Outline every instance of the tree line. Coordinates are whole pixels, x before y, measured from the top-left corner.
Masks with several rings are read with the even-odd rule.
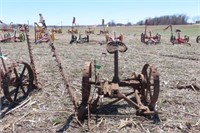
[[[177,15],[168,15],[157,17],[152,18],[148,18],[144,20],[141,20],[136,23],[136,25],[145,25],[145,23],[148,25],[170,25],[168,24],[177,25],[184,25],[189,23],[187,22],[189,17],[187,15],[183,14],[179,14]],[[125,23],[127,24],[117,23],[113,20],[112,20],[106,24],[109,26],[131,26],[134,25],[130,22]]]
[[[159,17],[151,18],[147,18],[146,20],[142,20],[136,23],[138,25],[144,25],[146,23],[148,25],[170,25],[168,24],[177,25],[184,25],[189,23],[187,22],[189,17],[188,16],[184,14],[179,14],[181,15],[167,15]]]

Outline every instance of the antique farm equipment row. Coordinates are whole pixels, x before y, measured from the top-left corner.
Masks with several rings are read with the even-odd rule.
[[[153,36],[151,32],[152,31],[149,31],[149,35],[147,35],[147,27],[148,23],[146,19],[145,24],[145,29],[144,33],[141,34],[141,42],[145,43],[146,44],[155,44],[160,43],[161,37],[161,36],[158,32],[157,34]]]
[[[113,38],[109,37],[107,44],[107,52],[110,54],[114,54],[114,75],[112,80],[108,81],[104,79],[99,79],[99,73],[97,73],[96,68],[101,66],[96,64],[96,61],[93,66],[92,62],[85,62],[83,71],[82,84],[82,98],[81,103],[78,109],[77,114],[79,120],[82,121],[86,118],[86,115],[90,116],[91,113],[96,113],[102,108],[107,107],[123,99],[132,107],[136,107],[136,114],[139,115],[150,116],[159,115],[155,108],[157,100],[159,95],[160,85],[159,75],[157,70],[154,65],[146,64],[144,65],[140,74],[136,74],[130,75],[130,78],[124,79],[120,79],[119,74],[119,60],[118,56],[119,52],[127,52],[127,47],[122,41],[122,37],[118,37],[114,36]],[[99,102],[106,98],[115,99],[109,103],[99,106]],[[122,87],[131,87],[130,92],[124,92]],[[127,96],[134,96],[136,100],[133,100]],[[92,74],[92,65],[94,69],[95,75]],[[95,97],[95,92],[97,94]]]
[[[186,35],[183,37],[180,36],[181,31],[182,30],[178,29],[175,30],[176,34],[175,36],[173,33],[173,29],[172,25],[167,26],[164,30],[167,30],[169,27],[171,31],[170,42],[173,44],[186,44],[191,45],[189,42],[189,37],[190,36]]]
[[[29,37],[26,30],[25,31],[25,32],[27,40],[29,54],[30,60],[30,65],[27,63],[22,61],[18,61],[13,63],[8,67],[5,62],[5,57],[0,48],[0,56],[3,68],[0,68],[0,75],[1,87],[3,90],[4,95],[7,100],[12,104],[17,104],[23,100],[28,97],[28,96],[33,90],[33,89],[38,87],[38,82],[35,67],[32,53],[32,49],[30,44]]]

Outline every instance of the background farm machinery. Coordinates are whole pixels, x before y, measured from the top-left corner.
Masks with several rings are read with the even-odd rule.
[[[158,32],[157,34],[153,36],[151,31],[149,31],[149,37],[147,34],[147,27],[148,23],[146,19],[145,24],[145,29],[144,33],[141,34],[141,42],[145,43],[146,44],[155,44],[160,43],[161,37],[161,36]]]
[[[100,30],[99,35],[103,35],[102,34],[104,35],[109,34],[109,30],[106,30],[105,26],[105,22],[103,18],[102,21],[103,30]]]
[[[40,26],[36,21],[34,24],[35,39],[35,43],[37,44],[38,43],[45,42],[49,42],[50,41],[49,38],[48,38],[46,33],[45,32],[46,25],[44,25]],[[55,38],[54,36],[54,32],[52,29],[51,32],[50,37],[53,42]],[[43,23],[44,19],[43,20],[42,14],[39,14],[40,18],[40,22],[38,23]]]
[[[89,35],[91,34],[86,34],[86,35],[84,38],[83,36],[79,31],[79,34],[77,28],[74,32],[75,24],[76,26],[75,17],[73,17],[73,18],[71,29],[71,33],[70,31],[71,37],[70,44],[75,43],[82,43],[80,44],[87,42],[88,44],[89,40]],[[77,32],[78,33],[75,32],[76,30]],[[79,35],[74,35],[77,34]]]
[[[52,32],[60,34],[62,33],[62,25],[61,28],[57,28],[55,25],[53,29],[51,29],[51,33]]]
[[[14,32],[10,33],[11,32],[7,32],[3,33],[3,37],[1,34],[0,37],[0,42],[12,42],[10,41],[17,42],[21,42],[25,41],[25,36],[23,32],[17,33],[15,29]]]
[[[94,29],[91,29],[89,26],[87,31],[86,29],[85,32],[86,36],[88,34],[94,34]]]
[[[1,29],[0,30],[3,32],[13,32],[14,30],[13,26],[13,22],[10,23],[10,25],[8,25],[4,23],[0,20],[1,25]]]
[[[96,60],[93,66],[91,62],[86,62],[84,66],[83,72],[82,83],[82,96],[81,103],[77,111],[77,116],[80,121],[82,121],[86,118],[87,114],[89,120],[91,113],[96,113],[103,108],[108,107],[123,99],[132,107],[136,107],[136,114],[139,115],[150,116],[154,116],[159,113],[155,110],[156,103],[158,98],[160,86],[159,83],[159,75],[154,65],[146,64],[143,66],[142,73],[140,74],[133,73],[129,78],[121,80],[118,73],[119,69],[118,70],[119,61],[118,56],[119,52],[126,52],[127,48],[125,44],[119,39],[116,39],[119,37],[115,37],[108,40],[107,45],[107,52],[114,55],[114,75],[112,81],[108,81],[104,79],[100,79],[99,73],[97,73],[97,67],[99,70],[100,66],[96,64]],[[103,104],[98,104],[105,98],[115,99],[109,103]],[[128,87],[132,88],[129,93],[122,90],[121,91],[122,87]],[[94,68],[94,76],[92,73],[92,65]],[[128,97],[134,96],[135,100],[131,100],[133,99]]]
[[[18,61],[13,63],[9,66],[9,68],[5,62],[5,56],[1,49],[0,50],[0,55],[2,66],[0,69],[0,75],[1,87],[3,91],[4,97],[12,104],[18,104],[23,100],[28,97],[28,96],[33,90],[33,89],[38,87],[38,83],[35,66],[32,53],[32,49],[30,43],[28,35],[26,29],[25,32],[27,40],[29,54],[30,60],[30,64],[27,63],[23,61]]]
[[[171,34],[170,38],[170,42],[173,44],[186,44],[191,45],[189,42],[189,37],[190,36],[186,35],[182,38],[180,34],[181,34],[181,30],[180,29],[176,29],[175,31],[176,33],[174,36],[173,31],[172,25],[167,26],[164,30],[168,30],[166,29],[170,28]]]
[[[133,107],[136,107],[137,111],[136,111],[138,115],[144,115],[146,116],[157,115],[158,112],[155,109],[156,102],[158,98],[160,86],[159,83],[159,75],[156,68],[153,65],[145,64],[142,70],[142,74],[132,74],[131,77],[123,80],[120,80],[118,73],[118,53],[127,51],[126,45],[122,41],[124,37],[120,35],[119,37],[114,36],[114,38],[110,37],[107,43],[107,50],[109,54],[114,54],[114,75],[112,81],[107,81],[103,79],[100,79],[96,69],[94,71],[94,82],[92,79],[93,74],[92,73],[92,62],[86,62],[84,66],[82,81],[82,90],[81,88],[82,96],[81,103],[79,104],[74,96],[70,85],[64,72],[60,61],[57,56],[56,50],[48,32],[47,27],[44,28],[45,32],[50,40],[49,44],[53,53],[53,56],[58,65],[58,67],[64,81],[65,86],[68,91],[70,99],[74,106],[75,111],[75,115],[78,119],[80,121],[84,120],[87,114],[89,119],[91,113],[96,112],[100,106],[98,106],[98,103],[102,97],[116,98],[113,101],[105,105],[104,107],[114,104],[122,99],[126,101],[130,105]],[[124,93],[119,89],[122,87],[129,87],[134,88],[130,92]],[[98,68],[101,67],[94,62],[94,67]],[[135,100],[131,100],[130,95],[135,96]],[[97,93],[98,96],[95,98],[93,93]],[[45,24],[43,20],[43,27]]]
[[[17,42],[21,42],[25,41],[25,37],[23,27],[26,27],[24,26],[28,27],[28,25],[17,25],[19,26],[15,29],[12,27],[14,27],[12,22],[10,25],[11,26],[8,26],[4,23],[1,21],[0,21],[2,26],[0,27],[2,27],[1,30],[2,32],[0,34],[0,42],[12,42],[10,41]]]

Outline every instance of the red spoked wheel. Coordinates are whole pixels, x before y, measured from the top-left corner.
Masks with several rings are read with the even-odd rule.
[[[142,102],[145,106],[148,106],[150,110],[154,110],[156,103],[158,99],[160,88],[159,74],[158,74],[157,70],[153,65],[145,64],[142,70],[142,74],[144,75],[144,79],[146,80],[146,84],[144,86],[141,91],[142,97],[141,96]]]
[[[29,94],[33,90],[34,86],[33,84],[34,78],[33,72],[29,64],[28,64],[24,62],[18,62],[9,68],[8,72],[4,74],[4,75],[2,78],[2,84],[1,84],[3,91],[5,97],[10,103],[17,104],[26,98]]]

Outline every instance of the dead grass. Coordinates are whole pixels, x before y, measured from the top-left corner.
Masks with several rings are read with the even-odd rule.
[[[120,102],[118,107],[113,107],[113,114],[117,114],[121,113],[126,115],[123,117],[102,117],[95,121],[94,117],[90,122],[90,132],[95,132],[99,133],[104,132],[112,133],[123,132],[152,132],[156,133],[165,132],[200,132],[200,98],[199,91],[194,91],[190,89],[177,89],[177,84],[182,85],[200,84],[200,71],[199,67],[200,61],[200,45],[195,43],[196,35],[193,31],[189,33],[192,46],[184,45],[171,45],[168,40],[169,40],[170,32],[165,33],[161,30],[166,26],[160,26],[155,29],[162,35],[161,44],[155,45],[145,45],[140,42],[140,34],[144,31],[144,27],[113,27],[109,29],[112,34],[115,30],[117,34],[123,33],[125,37],[125,43],[128,47],[128,51],[119,55],[120,78],[130,76],[132,72],[140,73],[144,64],[148,63],[153,64],[157,67],[160,74],[160,81],[161,89],[158,101],[158,110],[163,113],[160,115],[162,122],[159,124],[154,124],[150,121],[142,117],[135,117],[134,109],[124,105],[126,102]],[[7,133],[11,132],[30,133],[46,133],[59,131],[62,132],[87,132],[87,121],[81,128],[76,122],[72,115],[73,113],[73,106],[70,100],[59,72],[49,47],[45,42],[37,45],[33,44],[33,53],[39,80],[44,84],[43,89],[32,94],[28,103],[0,119],[0,132]],[[65,72],[73,89],[73,92],[79,102],[80,101],[81,91],[82,69],[85,61],[92,61],[96,60],[98,64],[102,64],[102,68],[99,70],[101,78],[111,80],[113,75],[113,55],[108,54],[105,49],[105,45],[91,44],[69,44],[70,36],[65,32],[62,34],[56,34],[55,47],[63,66]],[[9,64],[17,60],[29,61],[27,45],[24,41],[23,43],[1,43],[0,46],[3,50],[9,53],[6,63]],[[104,36],[92,35],[89,38],[96,40],[104,40]],[[193,26],[183,27],[189,31],[189,28],[193,29]],[[33,42],[33,31],[30,32]],[[1,90],[0,97],[4,96],[3,95]],[[190,60],[191,57],[197,60]],[[97,34],[98,29],[94,30]],[[151,27],[152,31],[155,27]],[[1,105],[7,101],[3,101]]]

